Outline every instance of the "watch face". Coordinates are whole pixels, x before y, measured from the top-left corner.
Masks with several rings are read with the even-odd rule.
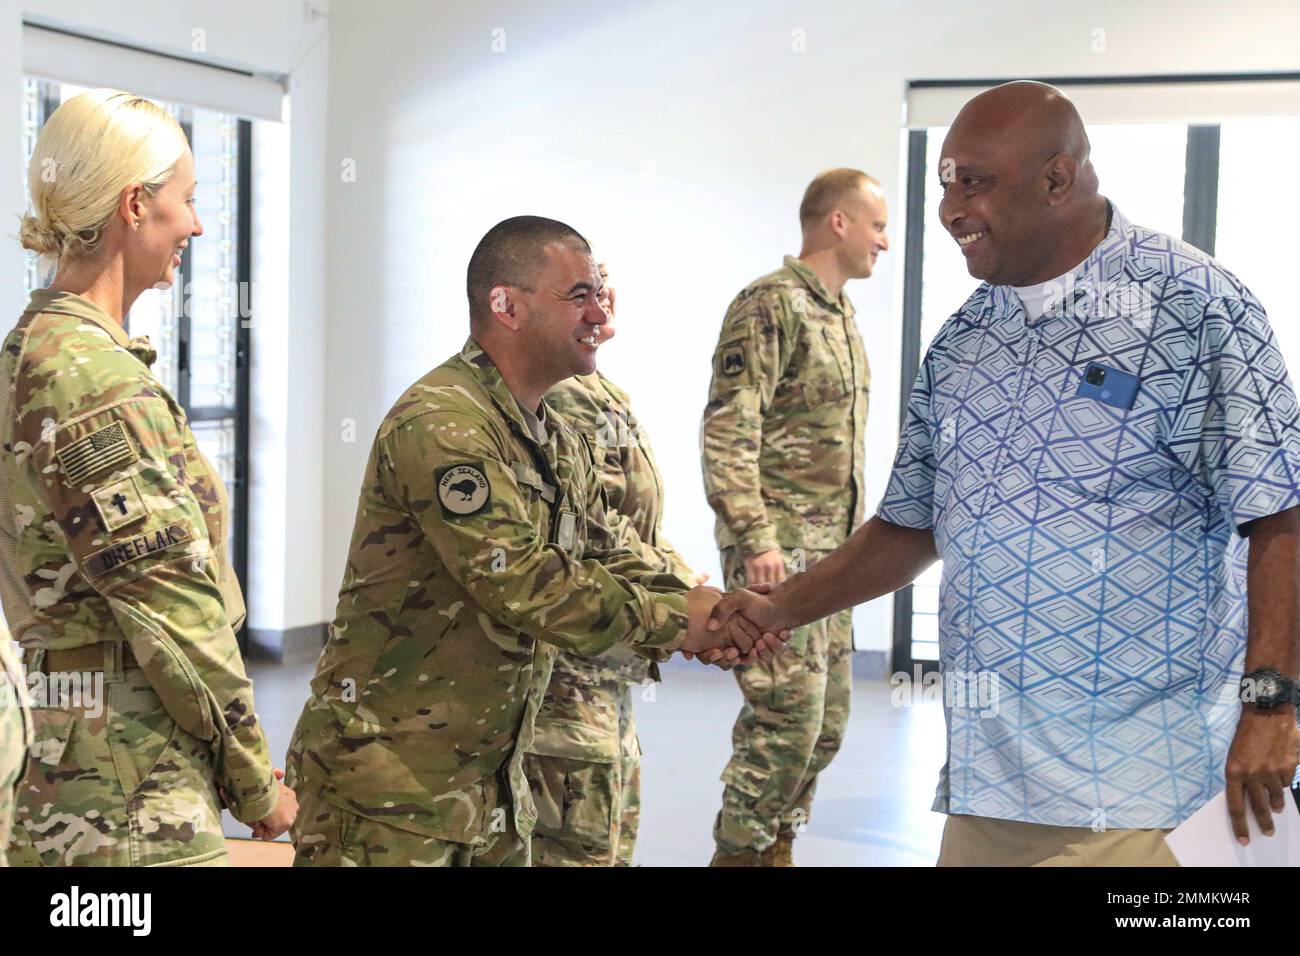
[[[1274,703],[1280,698],[1282,689],[1279,681],[1271,675],[1264,675],[1256,679],[1256,701],[1263,703]]]
[[[1277,674],[1264,668],[1242,678],[1241,698],[1244,703],[1253,703],[1261,709],[1269,709],[1287,700],[1286,682]]]

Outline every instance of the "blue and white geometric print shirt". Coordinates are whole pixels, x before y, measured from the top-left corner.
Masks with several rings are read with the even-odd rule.
[[[1130,223],[1113,208],[1111,228],[1044,316],[1030,324],[1011,287],[982,285],[938,333],[918,373],[880,518],[901,526],[932,529],[942,561],[939,636],[949,751],[934,810],[1053,825],[1116,828],[1172,828],[1222,790],[1226,755],[1241,708],[1236,693],[1246,649],[1246,524],[1300,504],[1300,420],[1295,393],[1262,306],[1234,275],[1191,245]]]

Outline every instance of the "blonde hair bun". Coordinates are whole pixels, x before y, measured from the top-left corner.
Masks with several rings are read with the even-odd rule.
[[[63,249],[57,231],[53,229],[36,217],[29,214],[21,217],[19,240],[23,248],[40,254],[58,257]]]

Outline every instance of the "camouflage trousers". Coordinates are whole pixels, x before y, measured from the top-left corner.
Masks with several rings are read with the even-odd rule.
[[[532,838],[532,865],[537,866],[632,866],[640,815],[641,751],[636,729],[632,695],[633,684],[622,682],[613,686],[603,683],[585,688],[587,694],[606,696],[609,700],[592,702],[618,713],[617,751],[606,753],[592,752],[603,748],[584,748],[580,753],[567,746],[565,728],[538,719],[532,751],[525,756],[524,766],[539,814]]]
[[[58,706],[33,706],[34,737],[26,772],[18,787],[16,816],[8,859],[12,866],[130,866],[226,865],[228,861],[221,823],[221,808],[208,744],[176,726],[142,671],[129,660],[123,666],[121,644],[104,644],[104,668],[52,675],[50,679],[73,678],[89,689],[102,672],[102,698],[93,703],[86,695]],[[37,652],[29,673],[39,671],[41,652]],[[60,703],[47,699],[36,704]]]
[[[733,754],[721,777],[724,787],[721,809],[715,821],[714,839],[723,852],[763,851],[775,842],[779,833],[799,833],[810,818],[818,774],[827,767],[841,746],[849,714],[852,680],[852,612],[844,611],[795,630],[784,653],[771,662],[737,667],[734,672],[745,700],[732,732]],[[727,548],[721,553],[727,589],[746,586],[743,561],[735,549]],[[808,567],[828,552],[809,552],[805,552]]]
[[[440,839],[401,829],[338,807],[325,800],[319,790],[298,793],[299,813],[290,833],[296,851],[294,867],[319,866],[508,867],[529,865],[529,844],[519,838],[508,803],[489,811],[488,815],[502,820],[504,828],[500,833],[491,833],[482,845]]]

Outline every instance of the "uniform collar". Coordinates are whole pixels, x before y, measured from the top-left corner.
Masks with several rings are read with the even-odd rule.
[[[1086,299],[1090,294],[1095,302],[1098,295],[1125,276],[1126,266],[1133,255],[1134,229],[1132,225],[1116,206],[1107,199],[1110,218],[1110,227],[1106,235],[1085,260],[1069,273],[1074,277],[1074,296],[1076,300]],[[1013,287],[1005,285],[990,286],[989,303],[998,315],[1021,309],[1020,300]]]
[[[508,387],[493,361],[471,335],[467,339],[460,353],[460,357],[472,371],[475,376],[488,393],[501,414],[515,425],[522,435],[539,445],[546,445],[548,437],[546,423],[551,417],[544,400],[540,408],[541,415],[527,414]],[[541,435],[546,436],[539,439],[539,428]]]
[[[121,324],[116,321],[91,301],[74,293],[44,289],[33,290],[26,311],[65,314],[87,321],[104,331],[117,346],[131,352],[147,366],[152,365],[156,358],[156,353],[146,336],[131,338]]]
[[[800,280],[825,307],[841,312],[847,316],[852,316],[854,312],[853,306],[845,293],[842,290],[838,299],[832,298],[822,282],[808,266],[796,257],[787,255],[783,259],[784,267],[796,275]]]

